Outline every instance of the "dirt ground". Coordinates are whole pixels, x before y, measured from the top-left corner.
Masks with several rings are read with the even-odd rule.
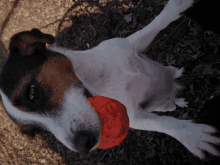
[[[0,71],[7,57],[9,40],[11,36],[21,31],[30,30],[33,28],[39,28],[42,32],[51,34],[55,36],[59,45],[78,50],[83,50],[94,47],[104,40],[115,37],[125,37],[142,28],[148,24],[160,13],[167,1],[163,0],[148,0],[144,1],[138,0],[117,0],[89,1],[86,3],[81,0],[64,0],[60,1],[50,0],[45,1],[41,0],[1,0],[0,3]],[[49,164],[70,165],[117,165],[121,164],[132,165],[190,165],[185,147],[172,137],[161,133],[146,131],[141,131],[130,129],[128,136],[120,145],[106,150],[97,150],[87,156],[81,156],[77,153],[71,151],[64,146],[50,133],[45,131],[31,139],[19,132],[18,128],[8,117],[5,112],[1,102],[0,103],[0,165],[45,165]],[[202,30],[196,23],[185,17],[184,16],[170,25],[158,35],[154,41],[144,53],[147,57],[160,62],[166,65],[171,65],[179,68],[185,67],[184,75],[178,80],[184,87],[179,96],[184,97],[189,103],[189,108],[182,108],[178,107],[174,112],[158,113],[156,114],[171,116],[181,119],[193,119],[207,100],[220,93],[220,88],[219,84],[220,80],[220,69],[219,65],[220,59],[220,36],[209,31]]]

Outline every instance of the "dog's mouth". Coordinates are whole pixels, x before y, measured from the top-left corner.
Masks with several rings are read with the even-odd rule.
[[[84,91],[84,95],[88,98],[94,97],[93,96],[85,87]]]

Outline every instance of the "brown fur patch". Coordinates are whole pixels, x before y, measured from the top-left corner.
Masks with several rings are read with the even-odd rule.
[[[37,80],[41,85],[44,89],[48,90],[49,87],[52,91],[48,104],[56,108],[60,106],[64,99],[65,94],[69,88],[70,88],[73,83],[77,84],[82,82],[76,77],[74,73],[72,64],[68,59],[61,55],[48,50],[48,60],[40,67],[38,77],[37,75]]]

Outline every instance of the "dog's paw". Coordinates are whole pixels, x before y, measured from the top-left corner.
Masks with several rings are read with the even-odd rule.
[[[220,143],[220,138],[217,137],[212,134],[218,133],[217,132],[217,130],[213,127],[205,124],[201,124],[191,123],[185,127],[178,136],[179,137],[179,141],[194,155],[200,158],[201,160],[205,160],[206,158],[206,157],[203,151],[209,152],[208,153],[216,156],[220,156],[220,152],[212,145],[219,145]]]
[[[181,132],[178,135],[183,145],[193,154],[203,160],[206,158],[204,154],[203,150],[211,154],[216,156],[220,156],[220,131],[219,112],[220,106],[219,104],[220,100],[220,96],[217,96],[212,99],[207,101],[196,117],[193,121],[192,123],[185,124],[185,128],[183,128]]]
[[[173,78],[175,79],[181,77],[184,70],[184,68],[179,69],[172,66],[166,66],[166,68],[169,68],[173,73],[174,71]]]
[[[179,106],[180,107],[188,107],[188,104],[187,106],[188,102],[185,101],[184,98],[176,98],[175,100],[175,104]]]
[[[172,14],[176,13],[176,15],[180,15],[180,13],[184,12],[184,11],[190,7],[191,7],[194,2],[194,0],[169,0],[168,4],[166,5],[167,11],[171,12]]]

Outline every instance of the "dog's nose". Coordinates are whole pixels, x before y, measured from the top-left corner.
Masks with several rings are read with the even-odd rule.
[[[97,144],[99,136],[99,133],[98,132],[96,133],[89,131],[78,131],[76,134],[75,140],[74,141],[77,151],[81,154],[88,154],[91,149],[92,148]]]

